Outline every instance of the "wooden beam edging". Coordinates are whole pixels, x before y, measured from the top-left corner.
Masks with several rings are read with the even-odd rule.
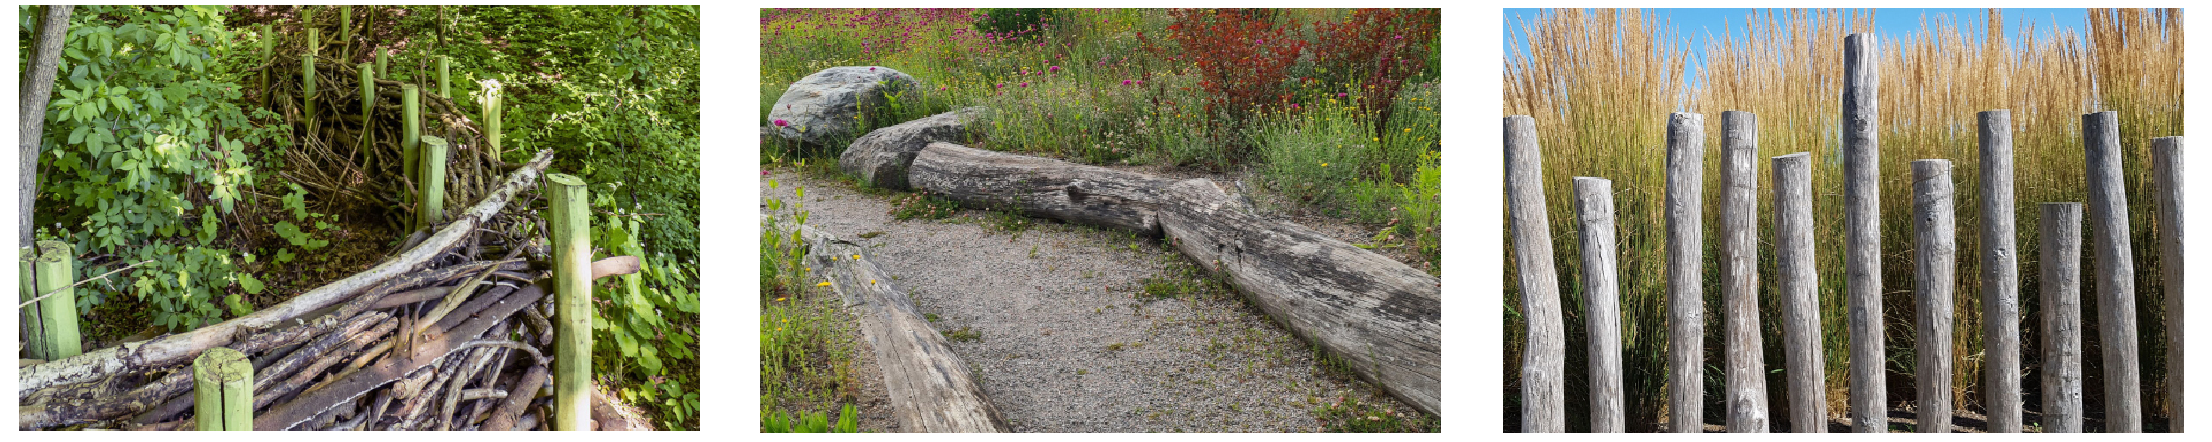
[[[888,273],[871,261],[865,248],[816,229],[801,227],[803,238],[813,246],[806,260],[843,299],[846,306],[859,312],[860,327],[878,362],[894,413],[903,430],[911,432],[1012,432],[999,410],[989,401],[967,367],[934,328],[917,311],[904,288]]]
[[[511,174],[503,186],[457,217],[420,244],[368,270],[316,288],[275,306],[241,317],[187,332],[149,341],[106,348],[69,358],[22,368],[19,372],[19,397],[48,386],[94,380],[137,367],[176,365],[188,361],[205,349],[225,345],[256,330],[268,329],[288,320],[350,300],[364,289],[415,270],[457,243],[499,211],[517,194],[535,185],[539,174],[550,164],[554,153],[549,149],[538,152],[535,158]]]
[[[910,166],[908,180],[916,189],[972,205],[1000,205],[1043,216],[1162,235],[1207,272],[1227,276],[1228,282],[1290,331],[1351,362],[1355,372],[1422,411],[1440,415],[1441,286],[1438,277],[1298,225],[1252,214],[1249,204],[1207,179],[1177,180],[1029,156],[983,151],[941,141],[925,148]]]

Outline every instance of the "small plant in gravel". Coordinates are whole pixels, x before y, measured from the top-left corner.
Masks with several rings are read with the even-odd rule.
[[[971,342],[980,341],[980,334],[965,326],[957,330],[943,332],[943,335],[949,340],[956,342]]]
[[[764,200],[771,214],[762,224],[761,247],[760,379],[763,432],[810,432],[828,425],[821,412],[809,412],[807,408],[844,402],[849,403],[840,426],[857,414],[849,405],[857,389],[852,370],[852,350],[855,346],[841,312],[808,296],[819,279],[804,261],[807,250],[799,231],[809,213],[798,200],[788,204],[780,198],[769,197]],[[794,189],[795,199],[804,199],[804,189]],[[801,417],[795,420],[788,415],[789,410],[797,410]],[[781,185],[770,179],[771,190]]]
[[[936,220],[950,217],[957,213],[959,207],[957,203],[950,200],[929,195],[926,193],[918,192],[892,200],[893,207],[891,213],[895,219],[902,221],[918,218]]]
[[[1339,396],[1337,401],[1308,409],[1323,424],[1317,431],[1324,432],[1379,433],[1384,432],[1440,432],[1440,424],[1434,417],[1417,412],[1402,412],[1391,408],[1384,404],[1372,402],[1364,402],[1351,395]]]
[[[802,413],[796,419],[779,411],[764,411],[764,424],[763,433],[858,433],[856,417],[857,412],[853,404],[848,403],[844,406],[836,422],[833,426],[824,413]]]

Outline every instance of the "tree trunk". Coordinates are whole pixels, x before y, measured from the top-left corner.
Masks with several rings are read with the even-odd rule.
[[[30,65],[22,80],[19,113],[19,247],[31,247],[34,240],[33,207],[37,192],[37,163],[46,112],[52,94],[57,68],[73,7],[69,5],[45,6],[32,47]]]
[[[986,209],[1019,208],[1030,214],[1081,223],[1136,231],[1155,238],[1160,232],[1158,222],[1162,194],[1175,180],[1037,157],[980,150],[949,143],[930,143],[914,159],[903,181],[922,191],[952,199],[971,207]]]

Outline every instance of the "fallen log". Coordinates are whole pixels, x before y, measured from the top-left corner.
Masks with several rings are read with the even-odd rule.
[[[988,400],[966,366],[950,348],[942,336],[917,312],[905,290],[886,272],[869,260],[867,249],[821,231],[802,227],[802,235],[813,246],[807,259],[860,316],[860,328],[874,353],[891,401],[893,413],[902,430],[912,432],[1011,432],[1002,415]]]
[[[280,304],[251,314],[199,329],[146,342],[107,348],[24,368],[19,371],[19,398],[36,390],[60,384],[93,381],[136,369],[182,364],[206,349],[225,345],[240,338],[321,309],[348,301],[368,288],[418,269],[460,243],[462,239],[501,210],[513,196],[535,185],[538,175],[551,163],[553,152],[545,149],[522,168],[512,173],[503,185],[422,243],[368,270],[306,292]]]
[[[1440,308],[1441,288],[1439,279],[1409,266],[1292,223],[1262,218],[1241,210],[1239,203],[1209,179],[1184,180],[1169,187],[1159,223],[1172,244],[1209,272],[1221,276],[1290,331],[1348,361],[1356,373],[1425,412],[1440,414]]]
[[[905,180],[917,189],[980,209],[1017,208],[1029,214],[1080,223],[1130,230],[1152,237],[1160,236],[1158,214],[1165,190],[1176,181],[1144,174],[1076,164],[1044,158],[974,149],[950,143],[929,143],[914,159]]]

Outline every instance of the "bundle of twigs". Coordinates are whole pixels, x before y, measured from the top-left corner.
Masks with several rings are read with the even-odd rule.
[[[315,59],[314,95],[303,102],[305,61],[299,56],[306,47],[280,48],[268,63],[247,71],[269,76],[268,86],[260,91],[261,100],[295,129],[291,146],[283,150],[285,179],[305,186],[331,204],[331,212],[382,214],[399,226],[414,218],[414,194],[419,187],[403,166],[404,112],[402,105],[402,82],[385,79],[372,79],[373,91],[367,114],[363,114],[363,90],[357,66],[320,58]],[[443,138],[449,141],[444,202],[474,201],[484,195],[504,170],[513,168],[488,152],[478,125],[453,98],[437,96],[434,78],[419,83],[421,134]]]
[[[520,228],[533,217],[526,204],[508,205],[508,201],[531,186],[552,157],[543,151],[479,203],[414,246],[376,268],[301,295],[284,304],[220,324],[25,367],[20,373],[20,429],[43,429],[77,425],[115,429],[183,429],[192,427],[192,356],[217,345],[242,352],[254,360],[255,429],[357,429],[400,430],[531,429],[545,426],[546,382],[553,334],[551,298],[534,282],[548,275],[540,260],[546,252],[540,230]],[[635,257],[616,257],[594,265],[594,277],[636,271]]]

